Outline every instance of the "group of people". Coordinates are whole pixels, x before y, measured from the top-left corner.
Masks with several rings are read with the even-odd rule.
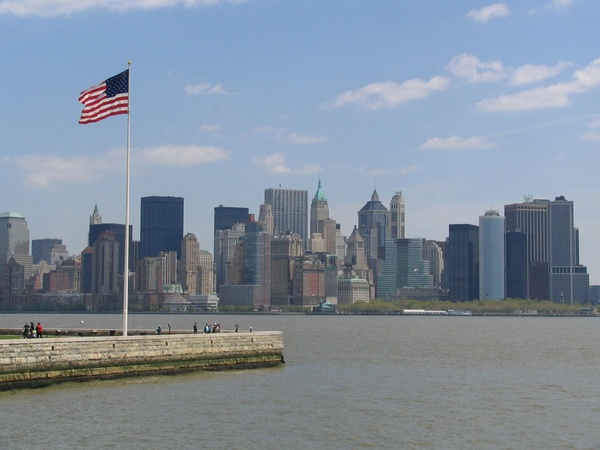
[[[22,332],[23,338],[40,338],[44,335],[43,334],[44,331],[42,326],[39,321],[35,326],[33,321],[29,323],[25,323],[24,327]]]

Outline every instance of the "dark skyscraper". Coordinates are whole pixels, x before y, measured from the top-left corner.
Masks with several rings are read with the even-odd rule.
[[[38,264],[43,258],[49,265],[51,262],[51,255],[54,244],[62,245],[62,239],[50,238],[44,238],[42,239],[35,239],[31,241],[32,245],[32,264]]]
[[[141,197],[140,259],[146,257],[156,257],[161,252],[176,251],[180,260],[181,250],[181,242],[183,238],[184,216],[184,199],[180,197],[170,197],[150,196],[152,197]]]
[[[298,234],[301,238],[303,242],[303,248],[306,249],[308,242],[308,192],[305,190],[298,190],[278,188],[265,189],[264,196],[264,203],[272,206],[273,220],[273,234],[280,236],[284,235],[289,232]]]
[[[471,301],[479,298],[479,227],[474,225],[466,224],[451,224],[449,227],[448,251],[447,256],[448,265],[449,293],[449,299],[454,302],[461,301]]]
[[[248,219],[249,209],[241,207],[227,207],[220,205],[214,208],[214,232],[221,230],[231,230],[234,224],[245,224]]]
[[[512,231],[505,234],[506,250],[506,297],[516,299],[525,299],[529,298],[528,293],[528,274],[527,251],[527,236],[520,232]]]

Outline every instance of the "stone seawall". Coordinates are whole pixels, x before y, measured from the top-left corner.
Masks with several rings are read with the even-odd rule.
[[[250,333],[183,334],[169,334],[137,336],[49,338],[37,339],[14,339],[0,341],[0,390],[22,387],[37,387],[59,382],[151,374],[165,374],[196,370],[215,370],[253,368],[274,366],[283,363],[283,337],[281,332],[254,332]]]

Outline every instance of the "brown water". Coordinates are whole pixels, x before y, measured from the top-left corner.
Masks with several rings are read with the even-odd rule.
[[[170,320],[174,329],[192,329],[193,323],[220,322],[226,330],[238,323],[243,330],[283,330],[285,365],[276,369],[192,374],[64,384],[37,390],[0,392],[0,445],[6,449],[55,448],[184,448],[305,449],[396,448],[463,449],[595,449],[600,448],[600,361],[597,332],[599,318],[352,316],[247,316],[129,315],[130,328],[154,329],[160,323],[165,331]],[[40,321],[47,327],[119,328],[122,322],[120,315],[0,315],[0,327],[20,326],[27,321]]]

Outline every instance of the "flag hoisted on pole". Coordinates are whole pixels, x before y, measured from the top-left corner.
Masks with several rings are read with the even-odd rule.
[[[128,69],[115,76],[109,78],[103,82],[82,92],[77,100],[85,105],[78,123],[83,124],[93,123],[114,115],[127,114],[127,134],[126,179],[126,209],[124,255],[123,300],[123,336],[127,336],[129,271],[129,207],[130,185],[129,179],[130,175],[130,106],[129,75],[132,61],[128,61]]]
[[[117,75],[107,79],[103,82],[84,91],[80,95],[78,99],[84,106],[79,122],[81,124],[97,122],[113,115],[128,114],[129,108],[129,69]]]

